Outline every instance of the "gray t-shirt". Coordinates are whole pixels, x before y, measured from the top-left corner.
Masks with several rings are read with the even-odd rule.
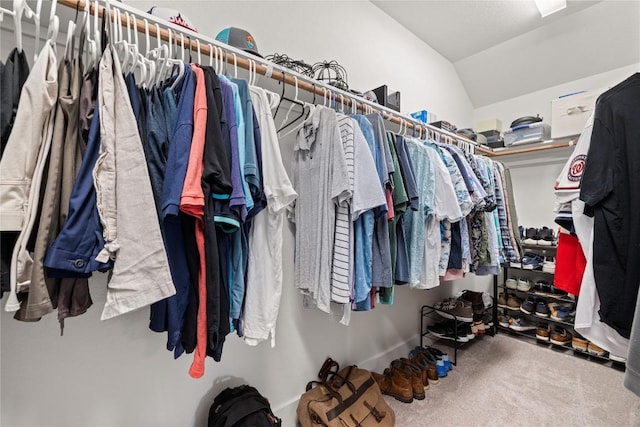
[[[302,290],[310,296],[320,310],[330,313],[330,284],[332,260],[332,253],[335,231],[335,207],[349,198],[349,180],[346,162],[335,111],[324,107],[316,107],[298,133],[293,158],[293,184],[298,195],[292,217],[296,227],[296,246],[295,279],[296,287]]]

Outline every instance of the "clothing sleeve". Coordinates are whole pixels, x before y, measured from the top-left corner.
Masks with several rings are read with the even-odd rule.
[[[386,198],[379,181],[374,161],[365,139],[364,135],[354,120],[354,156],[355,160],[354,171],[354,191],[351,209],[352,213],[352,221],[354,221],[364,212],[386,203]]]
[[[604,124],[600,118],[596,117],[592,131],[591,142],[587,156],[584,172],[581,182],[581,186],[580,199],[588,205],[593,207],[603,200],[613,191],[614,173],[614,142],[612,133]]]

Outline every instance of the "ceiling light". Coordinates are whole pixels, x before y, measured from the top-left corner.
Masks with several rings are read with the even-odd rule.
[[[566,8],[566,0],[534,0],[537,7],[542,17],[545,17]]]

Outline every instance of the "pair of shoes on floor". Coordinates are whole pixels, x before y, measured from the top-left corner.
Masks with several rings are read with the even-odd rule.
[[[429,382],[436,384],[440,381],[437,378],[446,377],[448,372],[452,370],[453,366],[447,353],[444,353],[440,350],[434,347],[427,347],[425,348],[418,346],[408,354],[411,359],[426,360],[430,365],[432,362],[435,367],[434,373],[438,375],[433,376],[430,372],[429,377]]]
[[[527,228],[524,232],[524,243],[529,245],[552,246],[556,245],[556,238],[555,234],[553,230],[545,226],[539,229],[537,228]]]
[[[434,308],[439,315],[446,318],[467,322],[473,322],[473,316],[474,312],[473,307],[473,303],[460,298],[449,298],[434,305]],[[483,302],[481,307],[484,307]],[[480,300],[482,297],[480,293]]]
[[[579,351],[588,353],[597,356],[601,357],[605,357],[607,353],[604,349],[598,346],[592,342],[576,334],[573,337],[571,343],[572,348]]]

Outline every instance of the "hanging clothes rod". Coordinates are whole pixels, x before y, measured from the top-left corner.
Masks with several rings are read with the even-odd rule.
[[[185,47],[194,52],[199,52],[204,55],[217,54],[210,46],[214,46],[224,51],[224,62],[248,70],[255,70],[256,73],[326,98],[327,94],[333,94],[333,101],[351,108],[354,102],[355,106],[359,110],[371,109],[375,112],[380,112],[386,120],[396,124],[405,129],[431,131],[450,138],[459,141],[478,147],[481,151],[485,151],[478,143],[456,134],[416,120],[400,114],[394,110],[319,81],[314,80],[295,72],[223,43],[151,15],[120,2],[109,2],[111,16],[113,21],[114,8],[136,16],[136,28],[138,32],[159,38],[166,42],[170,41],[169,31],[161,27],[159,35],[155,24],[166,28],[170,28],[172,33],[184,34],[185,42]],[[80,11],[85,9],[87,0],[57,0],[58,4]],[[102,17],[107,7],[99,5],[99,0],[89,1],[89,10],[92,15],[97,4],[99,16]],[[127,25],[126,17],[123,13],[120,17],[122,27]]]

